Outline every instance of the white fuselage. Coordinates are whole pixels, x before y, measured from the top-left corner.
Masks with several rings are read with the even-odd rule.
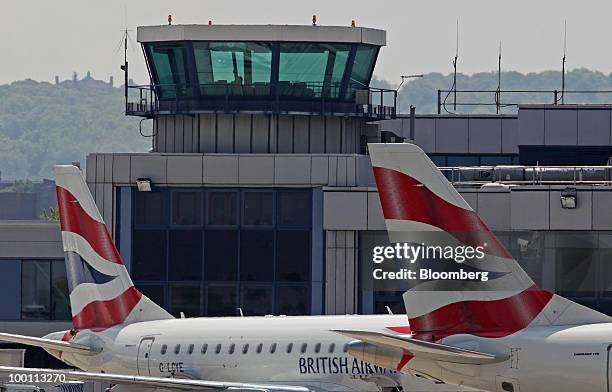
[[[87,356],[64,353],[61,359],[86,371],[161,377],[175,377],[206,380],[297,385],[332,391],[377,391],[384,387],[402,386],[406,390],[431,391],[456,391],[458,387],[440,385],[364,362],[351,356],[346,350],[349,339],[329,330],[347,328],[390,332],[386,327],[406,326],[408,322],[405,315],[385,315],[353,316],[258,317],[194,318],[144,322],[110,328],[102,332],[80,331],[72,341],[102,348],[101,354]]]
[[[481,338],[470,335],[456,335],[443,339],[440,343],[503,355],[509,355],[509,359],[495,364],[483,365],[463,365],[412,359],[403,371],[407,373],[418,372],[449,383],[490,391],[505,391],[501,383],[512,384],[515,392],[573,392],[577,391],[604,392],[612,391],[612,366],[610,354],[610,348],[612,344],[612,323],[587,325],[550,327],[530,327],[503,338]]]

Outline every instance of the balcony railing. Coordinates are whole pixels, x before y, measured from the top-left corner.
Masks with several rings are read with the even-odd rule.
[[[437,90],[437,114],[447,113],[452,114],[468,111],[479,110],[483,112],[491,112],[495,107],[495,113],[501,113],[505,108],[515,111],[519,105],[530,104],[579,104],[583,103],[600,104],[612,104],[612,90],[606,90],[484,90]]]
[[[462,167],[439,167],[441,171],[453,185],[468,187],[481,187],[485,185],[498,184],[502,186],[527,185],[612,185],[612,166],[607,165],[601,166],[533,166],[511,165],[499,165],[497,166]]]
[[[232,113],[246,111],[264,112],[277,114],[288,113],[303,113],[323,115],[345,115],[362,117],[370,121],[396,118],[397,91],[388,89],[356,87],[344,88],[339,84],[278,82],[274,85],[267,83],[239,84],[223,83],[202,84],[195,87],[176,85],[155,85],[129,86],[125,114],[150,118],[163,113],[183,114],[202,112],[219,112]]]

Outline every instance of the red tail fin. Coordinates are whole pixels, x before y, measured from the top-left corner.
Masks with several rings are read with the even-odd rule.
[[[75,329],[104,329],[123,323],[141,320],[146,307],[149,317],[162,318],[172,317],[141,294],[134,286],[117,249],[78,168],[74,166],[55,166],[54,172],[65,256],[73,323]]]
[[[487,273],[487,280],[456,280],[428,279],[422,280],[403,295],[412,331],[426,338],[435,339],[454,334],[464,333],[492,337],[508,335],[530,325],[570,324],[609,321],[609,317],[538,288],[481,219],[418,146],[410,144],[370,144],[369,149],[386,225],[391,242],[408,242],[424,246],[446,248],[469,247],[482,249],[482,257],[473,257],[459,263],[450,263],[451,268]]]

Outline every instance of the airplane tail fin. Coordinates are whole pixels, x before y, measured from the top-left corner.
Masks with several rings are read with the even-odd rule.
[[[104,329],[120,324],[125,324],[142,321],[172,318],[167,312],[137,290],[134,286],[123,262],[80,171],[76,166],[54,166],[54,172],[60,219],[61,232],[65,257],[73,325],[76,330],[89,329]]]
[[[434,266],[403,295],[412,331],[424,339],[433,340],[456,334],[469,334],[492,337],[506,336],[531,325],[558,325],[609,322],[609,317],[540,288],[535,284],[509,252],[421,149],[414,144],[369,144],[370,155],[390,242],[407,242],[423,248],[427,256],[413,264],[418,268],[421,261],[429,267]]]

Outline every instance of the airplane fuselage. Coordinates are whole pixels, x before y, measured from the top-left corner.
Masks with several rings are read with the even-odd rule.
[[[530,327],[508,336],[500,338],[482,338],[469,335],[456,335],[443,339],[440,343],[502,355],[506,354],[510,358],[499,363],[484,365],[449,364],[414,359],[410,361],[403,371],[407,373],[416,372],[450,383],[490,391],[540,392],[544,391],[567,392],[581,391],[600,392],[608,392],[612,390],[612,366],[610,352],[612,345],[612,323],[575,326],[543,327]]]
[[[419,390],[446,391],[458,390],[454,386],[441,386],[363,361],[350,355],[348,351],[349,339],[331,331],[335,328],[353,328],[388,331],[387,327],[399,327],[408,325],[404,315],[374,315],[367,316],[244,317],[175,319],[136,323],[96,332],[88,331],[79,332],[72,341],[102,348],[101,353],[94,355],[79,355],[63,353],[61,359],[86,371],[160,377],[170,377],[255,383],[259,382],[306,386],[333,391],[347,390],[378,391],[382,387],[401,386],[412,391],[416,384]]]

